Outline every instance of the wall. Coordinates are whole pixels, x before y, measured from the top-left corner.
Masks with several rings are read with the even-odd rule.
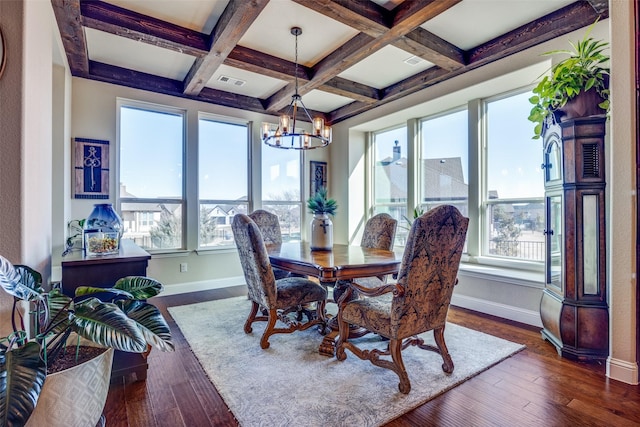
[[[639,378],[636,349],[636,331],[638,327],[637,308],[636,247],[637,227],[635,166],[636,156],[637,121],[634,77],[636,73],[634,53],[634,2],[638,8],[638,2],[610,1],[611,26],[612,57],[611,66],[611,96],[612,104],[610,125],[611,143],[606,147],[607,163],[607,217],[617,219],[607,221],[609,302],[610,308],[610,356],[607,362],[607,376],[632,384],[638,384]]]
[[[4,74],[0,80],[0,146],[2,150],[0,157],[0,253],[14,263],[26,264],[40,271],[46,280],[50,274],[51,228],[51,188],[52,166],[51,162],[52,102],[52,8],[48,1],[1,1],[0,6],[0,23],[6,43],[7,61]],[[4,294],[0,303],[1,310],[5,315],[9,302]]]

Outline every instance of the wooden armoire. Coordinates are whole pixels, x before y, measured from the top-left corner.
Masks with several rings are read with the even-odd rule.
[[[605,158],[604,144],[606,115],[572,119],[547,125],[543,135],[546,221],[545,234],[545,288],[541,299],[540,310],[543,326],[542,336],[553,344],[562,356],[582,360],[605,359],[609,353],[609,319],[606,284],[605,207]]]

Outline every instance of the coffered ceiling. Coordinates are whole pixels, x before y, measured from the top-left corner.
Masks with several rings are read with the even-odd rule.
[[[72,74],[80,77],[267,114],[276,114],[288,105],[294,92],[296,71],[302,100],[312,115],[324,114],[326,120],[333,124],[533,46],[608,17],[608,0],[182,0],[51,0]],[[303,30],[298,40],[298,67],[295,66],[295,38],[289,30],[296,25]]]

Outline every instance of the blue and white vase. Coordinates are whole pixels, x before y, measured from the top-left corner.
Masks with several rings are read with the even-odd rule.
[[[95,204],[93,210],[90,215],[86,218],[84,226],[84,246],[86,255],[91,256],[99,256],[115,254],[119,253],[120,241],[123,231],[123,224],[121,219],[110,203],[104,203],[102,204]]]

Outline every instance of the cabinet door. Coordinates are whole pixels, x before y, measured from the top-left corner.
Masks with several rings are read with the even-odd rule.
[[[541,165],[545,172],[544,178],[545,180],[545,185],[556,183],[561,183],[563,176],[562,148],[561,143],[560,131],[558,126],[553,126],[545,133],[544,154],[544,163]]]
[[[564,287],[563,273],[564,265],[564,259],[563,200],[563,196],[559,194],[547,196],[545,200],[547,213],[547,221],[545,231],[545,239],[546,251],[545,268],[546,282],[547,286],[560,295],[563,295]]]

